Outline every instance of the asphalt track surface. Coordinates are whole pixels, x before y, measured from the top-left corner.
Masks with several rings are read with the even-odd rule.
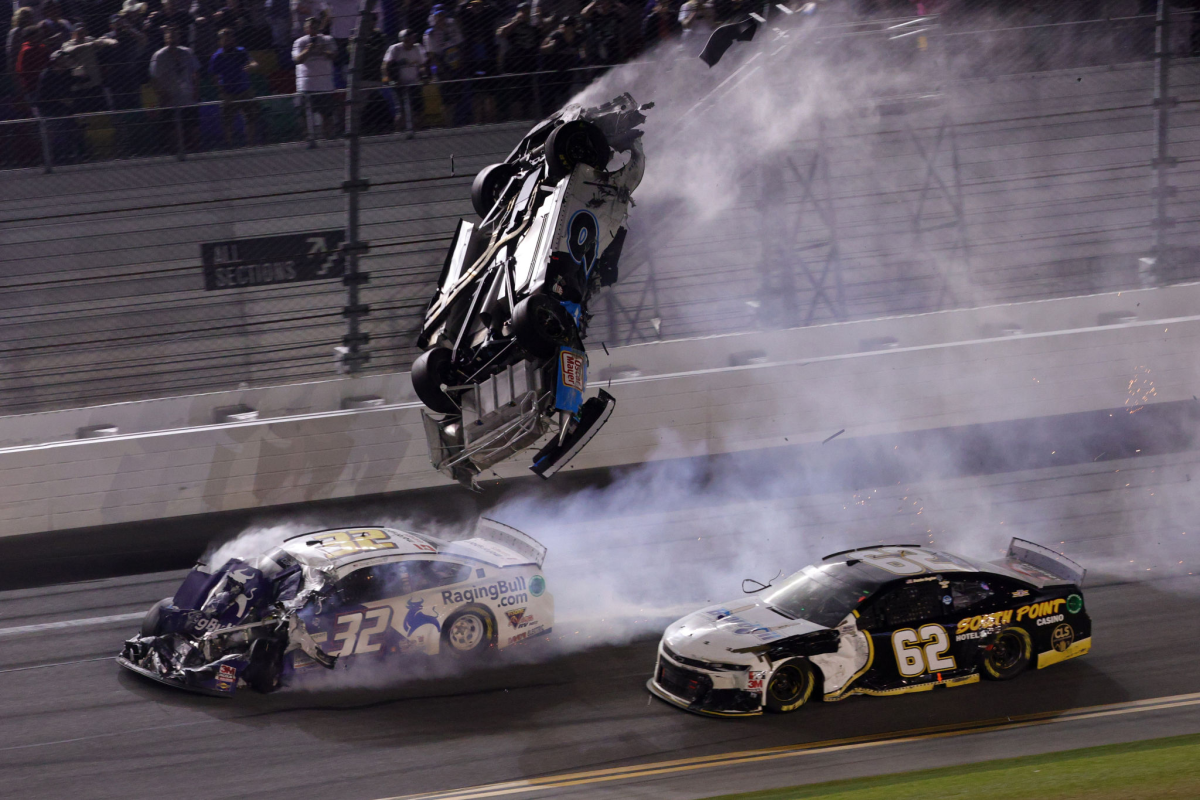
[[[651,698],[644,689],[662,620],[642,620],[625,642],[604,642],[608,624],[593,619],[557,626],[553,639],[466,674],[355,688],[328,688],[216,699],[177,693],[120,670],[111,659],[123,638],[136,630],[136,615],[175,588],[182,573],[175,570],[0,593],[0,770],[6,795],[25,798],[146,798],[243,795],[270,797],[312,796],[369,800],[423,793],[460,800],[497,796],[698,798],[724,792],[827,780],[1200,731],[1200,652],[1195,613],[1200,581],[1183,565],[1171,575],[1138,562],[1123,570],[1110,555],[1146,539],[1161,562],[1189,552],[1162,538],[1177,514],[1190,515],[1190,475],[1200,464],[1200,453],[1184,451],[932,481],[923,485],[920,511],[908,508],[909,485],[762,501],[804,518],[813,533],[834,520],[851,540],[917,521],[933,529],[984,513],[1016,530],[1063,533],[1072,552],[1083,551],[1110,572],[1092,577],[1086,593],[1095,628],[1092,654],[1006,683],[986,683],[916,695],[814,704],[793,715],[727,720],[694,717]],[[623,528],[651,527],[663,538],[692,539],[697,512],[685,508],[630,515]],[[735,505],[703,510],[708,519],[745,513]],[[570,616],[569,593],[560,588],[560,616]],[[745,754],[767,747],[792,750]]]

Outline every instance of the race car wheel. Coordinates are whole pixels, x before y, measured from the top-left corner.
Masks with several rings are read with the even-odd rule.
[[[142,621],[141,628],[141,636],[146,637],[162,635],[162,610],[172,604],[173,598],[169,597],[161,600],[149,609]]]
[[[1014,677],[1026,669],[1032,659],[1032,642],[1028,632],[1021,628],[1013,627],[1002,630],[982,654],[982,669],[984,676],[994,680],[1006,680]]]
[[[771,677],[766,689],[766,708],[774,713],[785,713],[795,711],[806,703],[812,694],[816,683],[814,672],[806,661],[791,661],[778,668]]]
[[[252,643],[249,653],[249,662],[242,676],[250,688],[260,693],[268,693],[280,688],[285,647],[284,643],[268,639],[258,639]]]
[[[491,646],[494,635],[494,626],[489,615],[479,610],[465,610],[449,618],[442,629],[442,651],[456,657],[465,658],[479,655]]]
[[[486,217],[499,198],[501,193],[518,170],[516,166],[506,163],[498,163],[486,167],[478,173],[472,184],[471,193],[472,204],[475,211],[481,218]]]
[[[460,411],[456,403],[442,390],[442,386],[450,383],[451,367],[451,350],[441,347],[436,347],[422,353],[412,365],[411,378],[415,392],[424,405],[436,412],[446,414],[455,414]]]
[[[563,177],[571,173],[575,166],[580,163],[586,164],[600,170],[606,166],[611,156],[610,146],[603,132],[593,123],[583,120],[577,120],[563,124],[553,131],[546,140],[545,151],[548,168],[548,180],[554,184]]]
[[[570,346],[575,334],[575,322],[560,302],[547,295],[533,295],[516,304],[512,321],[513,333],[519,345],[532,356],[539,358],[552,357],[559,346]]]

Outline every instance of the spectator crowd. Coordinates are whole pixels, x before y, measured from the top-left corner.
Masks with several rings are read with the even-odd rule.
[[[56,161],[87,159],[90,149],[105,147],[116,152],[190,150],[279,140],[299,135],[337,137],[343,129],[349,41],[359,20],[362,0],[0,0],[0,4],[28,3],[3,14],[3,70],[0,74],[0,120],[48,118]],[[381,0],[363,38],[363,85],[369,89],[363,124],[366,133],[531,118],[557,107],[605,66],[625,61],[670,40],[698,53],[714,26],[763,8],[760,0]],[[861,14],[895,16],[924,13],[973,0],[822,0],[861,6]],[[57,119],[100,111],[104,121]],[[256,98],[294,95],[295,100],[265,102]],[[803,0],[785,0],[798,9]],[[1139,10],[1152,0],[1136,0]]]

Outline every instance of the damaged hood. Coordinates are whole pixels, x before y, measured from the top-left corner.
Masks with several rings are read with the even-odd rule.
[[[673,652],[683,657],[713,662],[736,664],[756,664],[759,657],[752,653],[736,653],[731,651],[761,645],[768,645],[784,638],[826,629],[824,627],[803,619],[792,620],[774,611],[759,599],[740,598],[732,602],[710,606],[683,617],[668,627],[662,641]]]

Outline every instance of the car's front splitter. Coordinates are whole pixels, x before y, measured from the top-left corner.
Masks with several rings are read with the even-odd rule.
[[[174,680],[140,666],[119,655],[116,660],[119,665],[142,676],[168,686],[190,692],[209,696],[227,698],[233,695],[232,687],[229,691],[189,685],[178,680]]]
[[[727,717],[746,717],[762,715],[762,708],[751,711],[718,711],[695,706],[684,699],[673,695],[658,685],[654,678],[649,678],[646,685],[651,694],[671,704],[690,712],[704,716]]]

